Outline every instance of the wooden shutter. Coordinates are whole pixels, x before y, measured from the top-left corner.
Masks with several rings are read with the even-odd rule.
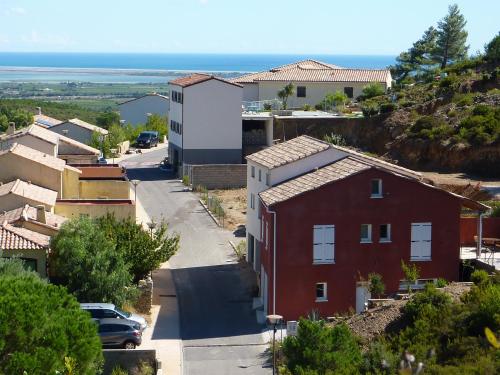
[[[332,225],[315,225],[313,228],[313,263],[319,263],[332,262],[334,261],[335,241],[335,227]]]
[[[431,260],[431,241],[432,223],[412,223],[411,232],[411,259],[418,260]]]
[[[315,225],[313,228],[313,261],[314,263],[323,261],[323,242],[324,230],[323,226],[319,225]]]

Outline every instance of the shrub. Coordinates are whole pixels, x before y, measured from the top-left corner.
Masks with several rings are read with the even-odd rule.
[[[469,93],[467,94],[458,94],[458,93],[454,95],[452,100],[457,106],[462,107],[469,106],[474,104],[474,94]]]
[[[372,98],[383,95],[385,94],[385,90],[383,86],[381,84],[377,83],[371,83],[363,88],[361,98],[363,100],[371,99]]]
[[[406,108],[414,106],[416,103],[413,101],[408,100],[404,100],[400,102],[400,106],[404,108]]]
[[[436,282],[436,287],[441,288],[442,288],[448,285],[448,281],[446,279],[442,278],[438,278]]]
[[[189,176],[187,175],[183,175],[182,180],[183,185],[188,186],[189,186]]]
[[[483,287],[490,284],[490,278],[487,272],[483,270],[475,270],[471,275],[471,281],[476,285],[480,287]]]
[[[384,103],[380,105],[380,112],[383,113],[389,113],[394,111],[397,109],[397,105],[394,103]]]
[[[379,107],[376,103],[370,102],[365,102],[361,107],[362,112],[365,117],[371,117],[379,114]]]
[[[128,375],[128,371],[122,367],[120,366],[115,366],[112,371],[111,375]]]
[[[383,282],[382,277],[380,274],[374,273],[370,273],[368,277],[369,281],[369,292],[373,294],[380,298],[381,295],[384,294],[385,290],[385,285]]]
[[[304,104],[303,108],[301,108],[305,111],[311,111],[313,109],[311,105],[309,104]]]
[[[272,109],[272,105],[269,103],[264,103],[263,107],[265,111],[271,111]]]
[[[421,138],[426,139],[438,137],[441,137],[448,134],[452,130],[449,126],[441,120],[435,117],[431,116],[425,116],[418,118],[416,122],[411,126],[409,130],[412,135]]]
[[[439,85],[440,88],[445,89],[449,91],[453,91],[457,89],[459,85],[459,81],[457,77],[454,75],[448,75],[448,76],[441,79]]]
[[[487,116],[493,114],[493,109],[489,106],[481,104],[475,106],[472,112],[472,115],[481,116]]]
[[[411,284],[414,284],[420,276],[420,272],[416,264],[406,264],[402,259],[401,261],[401,268],[405,277],[405,279],[408,283],[408,293],[411,293]]]
[[[477,105],[474,109],[471,115],[460,122],[458,129],[458,133],[461,138],[466,140],[473,144],[479,144],[479,145],[496,142],[500,136],[500,109],[496,108],[487,107],[483,105]]]
[[[341,146],[345,146],[346,144],[346,142],[343,136],[339,134],[337,134],[331,133],[330,135],[326,134],[323,138],[323,140],[333,145]]]

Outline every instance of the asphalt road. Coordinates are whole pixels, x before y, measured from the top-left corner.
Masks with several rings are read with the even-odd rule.
[[[160,170],[156,164],[167,154],[164,149],[133,157],[121,163],[128,168],[128,178],[142,180],[137,189],[137,194],[145,210],[151,218],[158,220],[163,218],[169,222],[170,229],[181,234],[180,251],[170,260],[180,312],[180,330],[183,343],[183,364],[184,374],[194,375],[201,374],[235,375],[242,374],[258,375],[272,373],[267,357],[264,353],[267,347],[265,343],[266,338],[262,333],[264,326],[257,324],[255,314],[252,309],[251,278],[249,270],[237,263],[228,241],[235,238],[231,232],[218,228],[199,203],[196,194],[185,191],[183,185],[166,172]]]

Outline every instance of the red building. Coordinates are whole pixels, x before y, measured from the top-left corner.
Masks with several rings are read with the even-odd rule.
[[[393,168],[373,163],[367,158],[351,155],[320,168],[272,187],[260,193],[262,222],[261,257],[261,291],[265,314],[281,314],[286,320],[296,319],[315,310],[325,317],[351,309],[362,310],[369,295],[366,281],[370,272],[382,274],[387,293],[397,292],[406,286],[400,262],[416,263],[420,270],[420,284],[432,279],[458,280],[460,256],[460,214],[463,205],[478,211],[488,208],[476,202],[423,183],[420,179],[402,175]]]

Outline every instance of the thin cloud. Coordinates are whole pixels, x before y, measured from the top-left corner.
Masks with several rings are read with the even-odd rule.
[[[7,15],[26,15],[27,12],[25,8],[19,7],[11,7],[11,8],[5,11],[4,13]]]

